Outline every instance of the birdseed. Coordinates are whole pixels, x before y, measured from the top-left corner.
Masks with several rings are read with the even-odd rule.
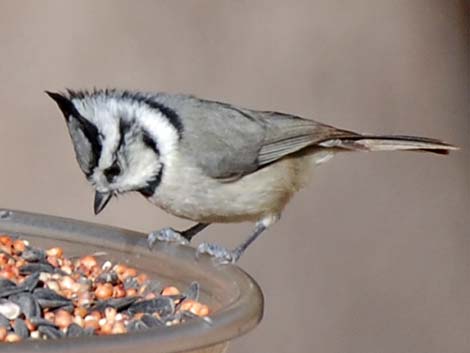
[[[54,247],[45,250],[33,247],[26,240],[16,239],[7,235],[0,235],[0,342],[14,343],[27,339],[54,339],[98,335],[124,334],[128,332],[150,328],[172,326],[197,318],[202,318],[209,323],[210,308],[199,301],[200,285],[196,282],[192,282],[185,292],[174,286],[161,287],[158,281],[149,279],[148,275],[121,263],[113,264],[110,260],[98,261],[97,256],[89,255],[78,258],[67,258],[62,248]]]

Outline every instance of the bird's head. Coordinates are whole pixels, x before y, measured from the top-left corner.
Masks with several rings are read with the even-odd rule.
[[[88,181],[93,185],[95,192],[94,210],[96,214],[102,211],[112,196],[132,191],[137,191],[148,197],[153,195],[160,182],[164,168],[164,159],[162,155],[178,141],[178,131],[167,118],[164,111],[148,95],[123,91],[113,91],[104,91],[84,92],[69,91],[65,94],[46,92],[57,104],[64,115],[73,144],[77,161]]]

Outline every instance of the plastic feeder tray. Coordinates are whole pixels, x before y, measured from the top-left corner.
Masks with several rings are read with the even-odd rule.
[[[63,248],[67,256],[79,256],[100,252],[106,252],[105,258],[115,262],[124,262],[137,269],[148,274],[150,278],[157,279],[164,285],[174,285],[182,289],[187,288],[192,281],[198,281],[201,288],[201,300],[211,308],[211,324],[196,318],[182,324],[169,327],[147,329],[121,335],[97,336],[51,340],[28,340],[13,344],[1,344],[0,350],[4,352],[39,353],[65,352],[70,353],[96,353],[205,352],[209,353],[224,352],[230,340],[243,334],[255,327],[262,318],[263,308],[263,298],[260,288],[252,278],[236,266],[230,265],[216,265],[208,256],[202,256],[196,261],[194,250],[189,247],[166,243],[158,243],[152,252],[147,248],[146,235],[137,232],[57,217],[0,209],[0,232],[19,236],[30,241],[32,245],[44,248],[59,246]]]

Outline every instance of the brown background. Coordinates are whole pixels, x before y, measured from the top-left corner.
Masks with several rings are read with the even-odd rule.
[[[331,353],[400,352],[453,353],[470,351],[470,103],[469,9],[464,1],[436,0],[274,1],[0,1],[0,83],[1,120],[0,131],[0,206],[53,214],[148,231],[170,225],[180,227],[190,224],[167,215],[134,194],[113,202],[99,218],[92,214],[92,192],[77,166],[63,119],[54,104],[42,92],[46,89],[113,87],[193,93],[206,98],[228,101],[254,108],[280,110],[310,117],[348,129],[372,132],[404,133],[438,137],[462,146],[463,150],[448,157],[408,153],[363,154],[340,156],[319,170],[311,186],[298,195],[284,213],[282,221],[251,247],[239,264],[258,280],[266,296],[265,319],[256,330],[236,342],[230,352],[314,352]],[[232,246],[244,239],[251,228],[249,224],[210,227],[201,238]]]

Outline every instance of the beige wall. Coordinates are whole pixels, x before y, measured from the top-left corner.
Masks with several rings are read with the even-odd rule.
[[[446,158],[433,155],[396,153],[370,154],[340,156],[319,170],[311,185],[294,199],[278,224],[251,247],[239,264],[259,281],[266,296],[266,315],[258,329],[236,342],[230,352],[419,353],[462,353],[470,350],[470,103],[469,13],[463,1],[440,0],[278,1],[0,1],[0,101],[2,106],[0,132],[0,206],[53,214],[148,231],[170,225],[181,228],[189,223],[167,215],[135,195],[113,202],[99,218],[92,215],[92,193],[77,166],[63,119],[54,104],[42,92],[46,89],[116,87],[149,90],[181,91],[256,108],[286,111],[358,131],[418,134],[437,137],[462,146],[463,150]],[[216,241],[231,246],[241,241],[250,230],[250,224],[211,227],[200,239]]]

